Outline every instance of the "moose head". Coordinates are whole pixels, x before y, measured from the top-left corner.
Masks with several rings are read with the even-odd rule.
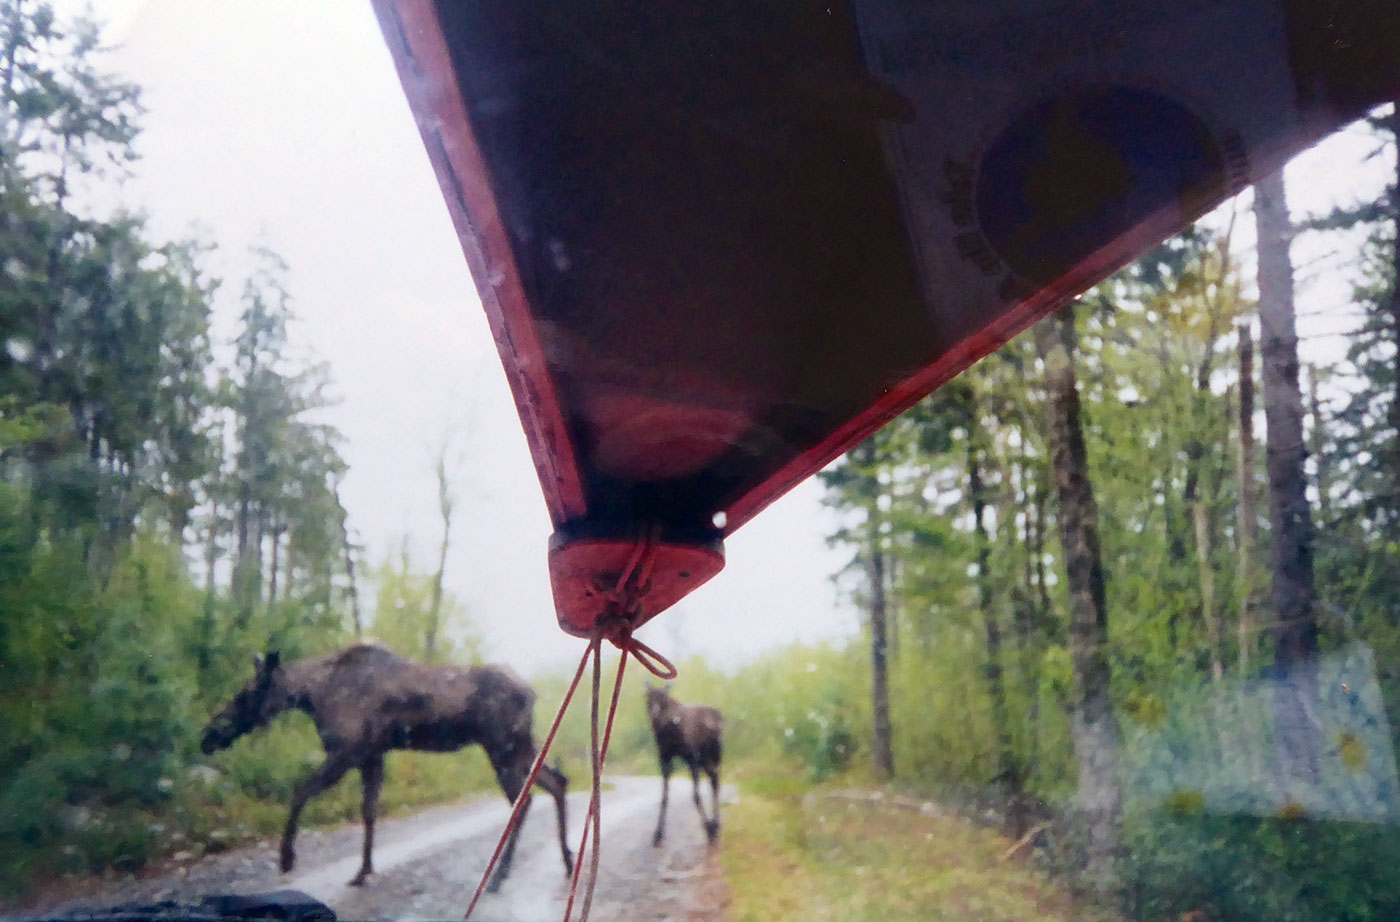
[[[202,733],[200,750],[206,755],[227,748],[242,735],[267,723],[282,710],[284,703],[273,693],[280,665],[280,654],[270,650],[266,656],[258,655],[254,656],[254,676],[220,712],[213,717]]]
[[[652,722],[656,723],[672,706],[674,702],[670,695],[670,682],[659,686],[648,681],[646,688],[648,714]]]

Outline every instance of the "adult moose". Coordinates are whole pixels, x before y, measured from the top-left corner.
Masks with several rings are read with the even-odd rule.
[[[648,712],[657,746],[663,780],[662,801],[652,845],[659,846],[663,839],[669,784],[673,761],[679,757],[689,767],[693,783],[693,800],[703,822],[708,841],[712,844],[717,840],[720,828],[719,805],[719,771],[722,753],[723,717],[717,709],[704,705],[688,706],[675,700],[665,688],[648,686],[647,693]],[[699,775],[702,770],[708,777],[712,787],[713,820],[706,815],[702,802]]]
[[[310,798],[335,785],[350,768],[358,768],[361,778],[364,833],[362,866],[349,885],[360,886],[371,872],[374,826],[386,752],[395,748],[448,753],[476,743],[483,747],[506,797],[512,801],[519,795],[536,753],[532,737],[534,691],[503,666],[425,666],[371,643],[358,643],[338,652],[282,664],[276,651],[255,658],[255,675],[203,731],[201,750],[207,755],[231,745],[236,739],[292,708],[306,712],[313,719],[327,759],[296,786],[281,844],[281,870],[286,873],[295,865],[294,842],[301,812]],[[565,874],[572,873],[572,856],[566,841],[566,776],[545,765],[535,783],[555,799]],[[495,891],[507,876],[520,826],[516,825],[488,889]]]

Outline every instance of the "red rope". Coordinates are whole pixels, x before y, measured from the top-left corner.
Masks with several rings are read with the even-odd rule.
[[[531,793],[531,789],[549,751],[563,718],[582,677],[589,651],[597,647],[599,642],[596,637],[590,644],[561,702],[549,731],[545,738],[524,785],[517,796],[507,823],[464,915],[464,919],[469,918],[483,893],[511,832],[517,823],[524,805]]]
[[[588,850],[591,834],[595,845],[591,853],[595,860],[590,862],[590,895],[596,880],[596,857],[598,853],[596,843],[600,831],[597,827],[600,783],[598,716],[598,703],[600,695],[601,673],[601,648],[596,648],[593,657],[593,683],[590,714],[591,728],[590,760],[591,764],[591,787],[588,808],[585,815],[579,849],[562,922],[569,922],[586,854],[590,854]]]
[[[584,835],[580,845],[580,858],[575,867],[575,873],[564,915],[564,922],[570,919],[578,881],[578,872],[581,867],[583,851],[589,843],[589,824],[592,823],[593,845],[591,856],[590,881],[581,911],[580,922],[587,922],[597,878],[601,849],[600,806],[601,788],[600,779],[608,748],[621,691],[628,653],[625,649],[619,661],[615,684],[600,749],[596,737],[598,695],[598,676],[595,656],[595,693],[592,712],[594,736],[593,740],[595,769],[593,780],[593,790],[585,823]]]
[[[585,852],[590,856],[590,874],[578,922],[587,922],[597,881],[601,846],[601,778],[619,701],[628,656],[635,657],[641,666],[665,681],[677,676],[676,667],[663,655],[632,636],[633,621],[638,612],[635,601],[646,594],[654,558],[656,530],[638,537],[630,559],[614,587],[606,611],[595,621],[595,628],[524,786],[517,796],[512,811],[482,878],[467,908],[465,918],[469,918],[483,893],[505,845],[519,821],[523,807],[591,657],[594,664],[591,701],[591,740],[592,786],[588,809],[571,879],[563,922],[569,922],[579,883]],[[601,643],[606,639],[621,651],[612,698],[600,744],[598,720],[601,689]]]

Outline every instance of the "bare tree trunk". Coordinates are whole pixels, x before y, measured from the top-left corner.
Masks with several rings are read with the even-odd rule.
[[[1021,774],[1016,761],[1004,679],[1001,628],[994,606],[993,579],[990,569],[991,543],[985,520],[987,500],[978,440],[980,429],[976,420],[977,409],[975,401],[970,409],[973,418],[969,421],[966,457],[969,495],[972,505],[976,553],[976,581],[986,644],[986,660],[984,674],[991,703],[996,745],[996,784],[1001,790],[1006,801],[1007,832],[1019,837],[1024,823],[1020,802]]]
[[[1077,806],[1086,838],[1086,868],[1089,878],[1102,888],[1113,888],[1119,847],[1118,824],[1122,806],[1117,767],[1118,734],[1110,699],[1111,666],[1108,654],[1108,613],[1095,498],[1089,474],[1077,382],[1073,359],[1076,343],[1072,306],[1052,315],[1035,327],[1036,346],[1045,364],[1048,412],[1048,431],[1053,477],[1059,500],[1058,523],[1068,579],[1070,608],[1070,643],[1074,686],[1072,735],[1078,768]]]
[[[877,776],[885,781],[894,777],[894,768],[888,675],[887,609],[884,583],[885,557],[883,550],[875,543],[870,550],[869,575],[871,586],[870,610],[872,639],[872,704],[874,716],[873,728],[874,732],[873,751]]]
[[[1030,459],[1025,453],[1024,431],[1022,437],[1022,456],[1018,464],[1024,499],[1026,560],[1025,571],[1025,597],[1018,611],[1016,620],[1022,667],[1030,703],[1026,718],[1028,726],[1025,765],[1029,769],[1038,763],[1040,749],[1040,697],[1038,685],[1039,658],[1042,654],[1042,644],[1036,635],[1049,616],[1048,592],[1044,584],[1043,547],[1040,538],[1043,504],[1034,473],[1030,468]]]
[[[239,549],[232,580],[233,595],[236,607],[236,623],[240,628],[249,624],[255,611],[262,602],[263,596],[264,541],[266,532],[266,512],[261,503],[250,499],[252,489],[245,487],[240,502],[238,528]]]
[[[205,676],[212,664],[213,645],[216,631],[216,566],[218,551],[219,521],[219,509],[216,501],[211,501],[210,516],[205,552],[206,582],[201,623],[199,650],[197,656],[197,668],[201,678]]]
[[[872,749],[876,774],[881,780],[888,780],[895,776],[888,681],[888,655],[886,581],[886,563],[882,540],[878,509],[879,487],[876,448],[872,436],[859,449],[861,462],[869,473],[868,496],[868,524],[867,571],[870,595],[873,733]]]
[[[296,568],[293,556],[293,550],[295,546],[295,527],[284,529],[283,548],[283,572],[280,580],[281,586],[281,597],[285,602],[290,596],[291,587],[295,584]],[[312,572],[309,565],[302,565],[303,574],[308,574]]]
[[[1180,428],[1187,438],[1184,444],[1185,466],[1185,477],[1179,509],[1176,495],[1172,487],[1175,483],[1174,468],[1177,462],[1177,453],[1174,449],[1169,456],[1163,473],[1162,504],[1161,508],[1167,542],[1168,564],[1161,573],[1160,580],[1165,596],[1174,599],[1187,597],[1185,573],[1189,558],[1188,535],[1191,529],[1190,518],[1197,487],[1196,460],[1201,450],[1199,441],[1191,431],[1195,419],[1190,419],[1188,425]],[[1166,631],[1170,649],[1183,654],[1181,639],[1186,632],[1182,627],[1184,603],[1173,601],[1166,613]],[[1159,343],[1157,356],[1163,367],[1169,367],[1174,360],[1166,339],[1162,338]]]
[[[1035,587],[1036,610],[1039,620],[1043,622],[1048,619],[1051,608],[1045,562],[1046,500],[1046,493],[1032,475],[1031,481],[1034,485],[1033,499],[1030,505],[1031,514],[1028,520],[1028,535],[1033,565]]]
[[[343,505],[340,498],[339,489],[340,483],[336,482],[333,489],[333,494],[336,505],[339,510],[339,521],[342,544],[343,562],[347,580],[347,592],[351,606],[352,626],[355,638],[361,638],[363,630],[362,612],[360,608],[354,557],[354,550]]]
[[[1221,302],[1223,294],[1207,300],[1205,306],[1208,318],[1207,330],[1201,362],[1196,370],[1193,409],[1198,417],[1204,398],[1210,394],[1210,384],[1216,353],[1216,342],[1221,333],[1220,329],[1223,306]],[[1205,453],[1206,446],[1195,430],[1194,420],[1185,446],[1186,464],[1186,479],[1183,491],[1184,503],[1188,510],[1194,508],[1199,493],[1200,469]],[[1228,271],[1228,249],[1225,249],[1225,261],[1217,287],[1217,292],[1224,292]]]
[[[168,502],[169,527],[176,545],[183,550],[187,546],[186,534],[190,526],[191,512],[195,504],[190,483],[182,482],[172,485]],[[196,534],[194,541],[199,541]]]
[[[1215,607],[1215,590],[1212,563],[1214,548],[1213,532],[1210,527],[1205,500],[1199,497],[1193,503],[1193,515],[1196,543],[1198,570],[1202,603],[1202,615],[1210,648],[1212,680],[1217,681],[1223,679],[1223,668],[1219,617]]]
[[[1258,227],[1259,304],[1267,444],[1266,455],[1270,499],[1272,583],[1271,600],[1275,616],[1276,693],[1275,698],[1275,736],[1284,782],[1314,783],[1317,778],[1321,733],[1312,717],[1317,696],[1315,659],[1319,633],[1314,608],[1313,527],[1306,493],[1305,450],[1291,259],[1289,253],[1291,230],[1282,171],[1259,181],[1255,187],[1255,214]]]
[[[1314,615],[1313,541],[1311,513],[1306,495],[1305,449],[1291,261],[1289,255],[1290,226],[1281,171],[1257,183],[1255,210],[1259,229],[1259,284],[1264,393],[1267,437],[1266,462],[1269,480],[1273,575],[1272,601],[1277,619],[1276,632],[1279,659],[1290,663],[1309,658],[1317,648],[1317,626]]]
[[[1239,667],[1242,674],[1247,670],[1251,653],[1256,642],[1252,611],[1253,585],[1253,560],[1256,520],[1256,506],[1253,416],[1254,412],[1254,347],[1251,328],[1247,322],[1238,325],[1239,390],[1238,427],[1238,459],[1237,534],[1238,568],[1237,574]]]
[[[425,654],[430,661],[436,657],[440,628],[444,575],[450,540],[450,532],[454,503],[447,471],[447,440],[444,441],[436,460],[435,468],[438,484],[439,508],[443,526],[438,562],[433,581],[431,599],[425,638]]]
[[[206,565],[206,594],[208,598],[213,599],[216,592],[216,571],[218,530],[217,511],[217,505],[213,505],[211,509],[211,521],[207,533],[205,561]]]
[[[251,597],[249,603],[250,607],[255,608],[263,601],[263,586],[262,577],[265,561],[265,553],[264,548],[267,532],[266,512],[259,508],[255,534],[250,543],[250,551],[253,564],[250,580]]]
[[[236,554],[231,581],[231,594],[234,601],[238,626],[244,626],[250,620],[255,601],[251,597],[261,585],[260,565],[254,566],[252,536],[253,494],[250,471],[246,469],[249,435],[249,427],[254,425],[252,412],[254,403],[252,384],[258,368],[257,356],[254,352],[244,383],[238,418],[235,422],[235,438],[238,448],[235,475],[238,479],[238,505],[236,519]]]
[[[887,612],[887,635],[888,657],[891,662],[898,662],[900,653],[901,623],[901,606],[899,597],[894,588],[898,585],[900,561],[896,554],[885,555],[885,586],[884,595]]]
[[[358,592],[357,579],[353,548],[347,542],[344,548],[344,564],[347,580],[347,592],[351,606],[352,624],[354,636],[359,639],[363,633],[363,619]]]
[[[271,558],[270,565],[268,596],[268,603],[269,607],[276,603],[278,591],[279,557],[282,531],[281,527],[273,526],[270,553]]]
[[[1233,211],[1229,227],[1219,245],[1219,278],[1213,295],[1204,299],[1208,321],[1202,357],[1196,372],[1192,434],[1187,446],[1187,481],[1185,489],[1186,502],[1193,524],[1201,601],[1201,614],[1210,647],[1212,678],[1218,682],[1223,676],[1221,625],[1216,607],[1213,563],[1215,540],[1205,493],[1215,498],[1214,481],[1208,481],[1206,490],[1201,490],[1202,468],[1207,458],[1205,441],[1196,434],[1210,394],[1210,384],[1217,352],[1216,345],[1220,336],[1230,274],[1230,242],[1233,236],[1234,216]]]
[[[234,595],[241,598],[242,588],[238,583],[243,577],[248,556],[248,547],[251,533],[250,524],[251,509],[250,488],[244,484],[241,488],[236,518],[236,554],[233,590]]]

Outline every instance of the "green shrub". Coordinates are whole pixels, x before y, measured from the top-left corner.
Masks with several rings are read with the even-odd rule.
[[[1202,814],[1185,811],[1156,811],[1126,818],[1124,826],[1127,888],[1134,918],[1155,922],[1202,910],[1205,917],[1244,922],[1378,922],[1400,918],[1400,831],[1385,825]]]
[[[826,688],[806,714],[790,722],[785,729],[783,748],[784,753],[795,758],[805,765],[811,780],[821,781],[846,771],[858,747],[849,713],[851,709],[842,691],[836,688]]]

